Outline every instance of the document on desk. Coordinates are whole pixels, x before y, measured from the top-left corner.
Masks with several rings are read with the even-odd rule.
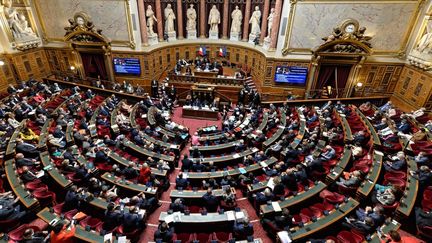
[[[274,182],[273,177],[269,179],[267,183],[267,187],[271,188],[273,190],[275,185]]]
[[[243,211],[238,211],[240,212],[235,212],[235,217],[238,221],[238,219],[242,219],[245,218],[245,215]]]
[[[242,174],[244,174],[248,172],[243,168],[239,168],[239,172]]]
[[[281,231],[277,233],[279,239],[281,243],[291,243],[292,241],[292,240],[289,235],[287,231]]]
[[[118,239],[118,241],[116,242],[121,243],[126,243],[127,241],[126,240],[126,236],[119,236]]]
[[[272,206],[275,212],[279,212],[282,211],[282,210],[278,202],[272,202]]]
[[[260,164],[263,168],[267,167],[269,166],[265,163],[267,162],[261,161]]]
[[[235,219],[234,211],[227,211],[226,213],[228,221],[234,221]]]
[[[104,237],[104,243],[111,243],[112,241],[112,233],[108,233],[110,234],[105,234]]]
[[[164,219],[164,221],[168,224],[174,221],[174,217],[171,213],[171,215],[167,215]]]
[[[237,153],[233,155],[233,159],[234,157],[235,159],[240,157],[241,156]]]

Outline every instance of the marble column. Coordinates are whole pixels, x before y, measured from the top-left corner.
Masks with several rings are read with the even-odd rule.
[[[148,36],[146,20],[145,11],[144,0],[138,0],[138,10],[140,22],[140,27],[141,39],[144,46],[148,46]]]
[[[249,23],[251,12],[251,0],[246,0],[246,4],[244,16],[243,33],[243,41],[248,41],[249,37]]]
[[[178,39],[182,39],[184,38],[183,27],[183,15],[182,4],[182,0],[177,0],[177,18],[176,16],[177,21],[177,25],[178,25],[177,29]]]
[[[229,26],[228,28],[229,11],[229,0],[224,0],[223,15],[223,26],[222,39],[228,39],[228,32]]]
[[[272,31],[271,36],[270,50],[274,50],[276,49],[277,41],[279,33],[279,29],[281,17],[282,5],[282,0],[276,0],[275,9],[275,15],[273,19]]]
[[[268,20],[267,19],[269,15],[270,9],[270,0],[265,0],[264,5],[262,20],[261,32],[260,37],[260,44],[262,44],[267,33],[268,24]]]
[[[162,15],[161,1],[155,1],[155,6],[157,22],[157,29],[158,33],[159,41],[164,41],[164,34],[163,23],[164,21]]]
[[[206,4],[205,0],[201,0],[200,3],[200,14],[199,12],[200,18],[200,38],[206,38],[206,16],[207,18],[206,9]]]

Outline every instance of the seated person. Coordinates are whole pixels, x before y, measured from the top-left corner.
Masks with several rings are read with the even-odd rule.
[[[176,199],[175,200],[175,201],[170,204],[169,209],[173,211],[174,212],[179,212],[184,213],[184,212],[186,208],[186,207],[183,203],[182,199],[178,198]]]
[[[154,235],[154,239],[155,241],[159,239],[163,241],[161,242],[171,242],[173,237],[174,231],[175,230],[166,223],[167,222],[164,222],[160,223],[157,230],[155,231]]]
[[[237,205],[236,200],[236,196],[232,191],[230,186],[227,186],[224,191],[222,197],[222,204],[224,208],[233,208]]]
[[[351,219],[347,219],[347,222],[344,222],[341,224],[349,229],[353,229],[358,231],[365,235],[367,235],[371,233],[375,230],[376,226],[374,223],[374,220],[370,217],[366,216],[364,219],[364,220],[349,218]]]
[[[33,232],[35,231],[31,228],[29,228],[25,230],[22,236],[22,240],[19,241],[19,243],[41,243],[48,242],[47,236],[47,232]]]
[[[398,198],[399,191],[396,187],[392,186],[382,186],[378,184],[375,184],[375,191],[373,192],[371,200],[375,203],[379,203],[383,205],[388,206],[393,205],[397,200],[397,196]]]
[[[430,162],[428,157],[425,152],[421,151],[418,155],[414,157],[414,160],[418,166],[424,165],[428,165]]]
[[[415,209],[416,223],[418,227],[422,228],[427,226],[428,227],[432,227],[432,212],[427,212],[422,209],[423,208],[416,207]]]
[[[388,156],[388,160],[384,162],[384,167],[386,171],[399,171],[403,169],[406,165],[405,155],[403,151],[399,151],[396,155],[397,156],[390,157],[392,156]]]
[[[50,242],[53,243],[71,243],[75,242],[74,240],[74,236],[76,228],[77,227],[72,226],[70,230],[68,230],[68,224],[64,224],[63,222],[60,222],[56,224],[50,234]]]
[[[27,127],[24,127],[19,134],[21,139],[22,139],[27,142],[35,142],[39,141],[39,136],[35,134],[33,130]]]
[[[336,155],[336,151],[329,145],[328,144],[325,148],[325,152],[321,154],[321,158],[323,161],[327,161],[333,159]]]
[[[103,222],[103,229],[107,231],[111,231],[118,226],[123,223],[123,213],[115,209],[115,204],[111,202],[107,205],[107,209],[105,212],[105,214]]]
[[[273,220],[266,218],[263,219],[263,224],[264,228],[267,228],[268,226],[272,229],[276,228],[278,231],[282,231],[288,229],[292,226],[293,220],[292,222],[293,217],[290,213],[288,208],[283,208],[282,210],[282,214],[280,215],[276,215]]]
[[[357,187],[360,185],[362,180],[361,177],[362,176],[360,171],[359,170],[355,170],[355,171],[345,174],[347,172],[344,172],[344,176],[339,178],[339,181],[335,183],[340,186],[349,187]]]
[[[204,194],[202,198],[204,202],[204,206],[208,212],[216,212],[219,206],[219,199],[215,196],[213,195],[212,191],[213,190],[209,188],[205,194]]]
[[[127,167],[121,171],[122,175],[128,180],[136,178],[140,175],[138,171],[138,170],[135,169],[135,163],[131,162],[129,162],[128,167]]]
[[[143,215],[139,214],[139,208],[135,207],[136,206],[132,206],[129,208],[129,212],[124,213],[123,216],[123,228],[124,232],[129,233],[127,232],[132,232],[138,229],[142,229],[145,225]]]
[[[184,189],[182,190],[186,189],[189,184],[188,180],[185,178],[183,178],[183,173],[179,173],[178,176],[178,178],[176,178],[176,189]]]
[[[243,240],[247,238],[249,236],[253,236],[254,231],[253,228],[252,224],[250,223],[248,218],[245,218],[241,220],[236,220],[234,223],[233,230],[234,236],[236,239],[237,240]]]
[[[384,212],[384,208],[380,205],[376,205],[376,206],[372,208],[373,207],[368,206],[364,209],[360,208],[357,210],[356,211],[357,218],[360,220],[364,220],[366,218],[364,217],[369,217],[373,219],[376,226],[380,226],[384,223],[385,219]]]

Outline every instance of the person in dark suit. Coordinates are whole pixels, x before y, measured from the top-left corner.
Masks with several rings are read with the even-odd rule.
[[[115,204],[113,203],[109,203],[105,212],[104,222],[103,225],[103,229],[107,231],[111,231],[116,227],[122,223],[123,215],[120,211],[115,210]]]
[[[375,230],[374,220],[370,217],[366,216],[364,220],[357,220],[353,219],[348,222],[350,223],[346,222],[341,223],[346,227],[350,229],[354,229],[364,234],[365,235],[367,235],[371,233]]]
[[[377,205],[373,208],[369,207],[369,206],[364,209],[361,208],[357,210],[356,211],[357,218],[362,221],[365,220],[366,217],[369,217],[373,219],[374,223],[374,225],[379,226],[383,224],[385,220],[385,216],[383,215],[384,211],[384,209],[381,205]]]
[[[21,206],[19,205],[15,206],[15,205],[19,200],[19,198],[14,199],[10,198],[5,198],[7,199],[1,199],[0,201],[0,205],[2,208],[0,211],[0,220],[12,220],[10,221],[18,220],[22,219],[26,214],[26,212],[25,211],[21,211]]]
[[[364,145],[366,142],[366,137],[364,132],[362,131],[358,131],[355,135],[354,133],[353,140],[353,144],[359,144]]]
[[[189,159],[187,155],[184,155],[184,157],[182,161],[181,171],[182,169],[182,171],[186,171],[190,170],[192,165],[192,161]]]
[[[204,194],[202,198],[203,198],[204,204],[205,207],[208,212],[216,212],[218,208],[219,204],[219,199],[215,196],[212,194],[212,190],[210,187],[205,194]]]
[[[419,227],[423,227],[427,226],[431,227],[432,225],[432,214],[431,212],[427,212],[422,209],[423,208],[416,207],[415,210],[416,219],[416,223]]]
[[[34,173],[30,171],[28,167],[27,166],[23,166],[25,167],[22,167],[22,172],[20,176],[20,177],[24,182],[25,183],[33,181],[37,179],[38,179]]]
[[[174,212],[180,212],[184,213],[184,212],[186,208],[185,206],[180,198],[177,198],[172,204],[171,202],[169,209],[173,211]]]
[[[173,237],[174,231],[174,229],[168,226],[168,225],[166,222],[162,222],[158,227],[154,234],[154,240],[158,240],[159,239],[163,241],[161,242],[171,242]]]
[[[405,167],[406,166],[405,155],[401,150],[397,155],[389,160],[384,162],[384,167],[386,171],[399,171]]]
[[[247,218],[244,218],[241,223],[237,221],[234,223],[233,230],[234,236],[236,239],[237,240],[243,240],[247,238],[248,236],[252,236],[254,232],[252,224],[251,224]]]
[[[187,179],[185,178],[183,178],[183,174],[181,173],[180,172],[177,179],[176,177],[176,189],[186,189],[189,183]]]
[[[123,214],[123,228],[124,232],[129,233],[127,232],[132,232],[137,229],[142,229],[144,225],[143,216],[139,214],[138,213],[138,208],[134,207],[136,206],[132,206],[129,208],[129,212]]]
[[[289,229],[292,225],[292,218],[293,218],[288,209],[289,208],[283,208],[282,210],[282,214],[280,215],[276,215],[273,220],[266,218],[263,219],[263,226],[267,231],[273,229],[277,228],[277,231],[282,231],[285,229]],[[277,232],[272,232],[275,233]]]
[[[25,230],[22,236],[22,239],[18,242],[21,243],[42,243],[47,242],[46,234],[42,233],[44,232],[37,232],[36,234],[32,228],[29,228]]]
[[[40,153],[37,148],[37,147],[32,144],[24,142],[20,139],[17,139],[16,152],[18,153],[22,153],[27,158],[38,158]]]
[[[137,178],[139,175],[139,171],[134,168],[134,164],[133,162],[129,162],[128,167],[127,167],[121,171],[122,174],[125,178],[126,179],[130,180],[131,179]]]
[[[158,85],[159,87],[157,80],[152,80],[151,83],[151,93],[152,97],[158,98],[159,94],[158,91]]]
[[[41,164],[34,159],[31,159],[25,158],[23,154],[21,153],[17,153],[15,157],[15,163],[16,167],[30,166],[34,166],[39,164]]]
[[[64,205],[62,210],[65,212],[66,212],[73,209],[78,209],[82,198],[80,194],[82,190],[81,187],[79,190],[76,185],[73,185],[68,191],[66,194],[65,199]]]
[[[348,187],[357,187],[360,185],[361,181],[361,172],[357,170],[350,172],[349,177],[348,179],[343,179],[345,178],[340,177],[340,181],[336,182],[336,184],[341,186]]]
[[[404,118],[401,122],[401,123],[397,128],[398,131],[403,133],[405,134],[409,134],[411,130],[411,126]]]

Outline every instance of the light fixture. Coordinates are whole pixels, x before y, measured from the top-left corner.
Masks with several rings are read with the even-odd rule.
[[[354,86],[355,91],[360,91],[362,89],[363,85],[363,83],[362,82],[358,82],[355,87]]]
[[[70,66],[70,70],[74,71],[75,69],[75,67],[74,66]]]
[[[0,60],[0,66],[2,66],[6,63],[4,61]]]

